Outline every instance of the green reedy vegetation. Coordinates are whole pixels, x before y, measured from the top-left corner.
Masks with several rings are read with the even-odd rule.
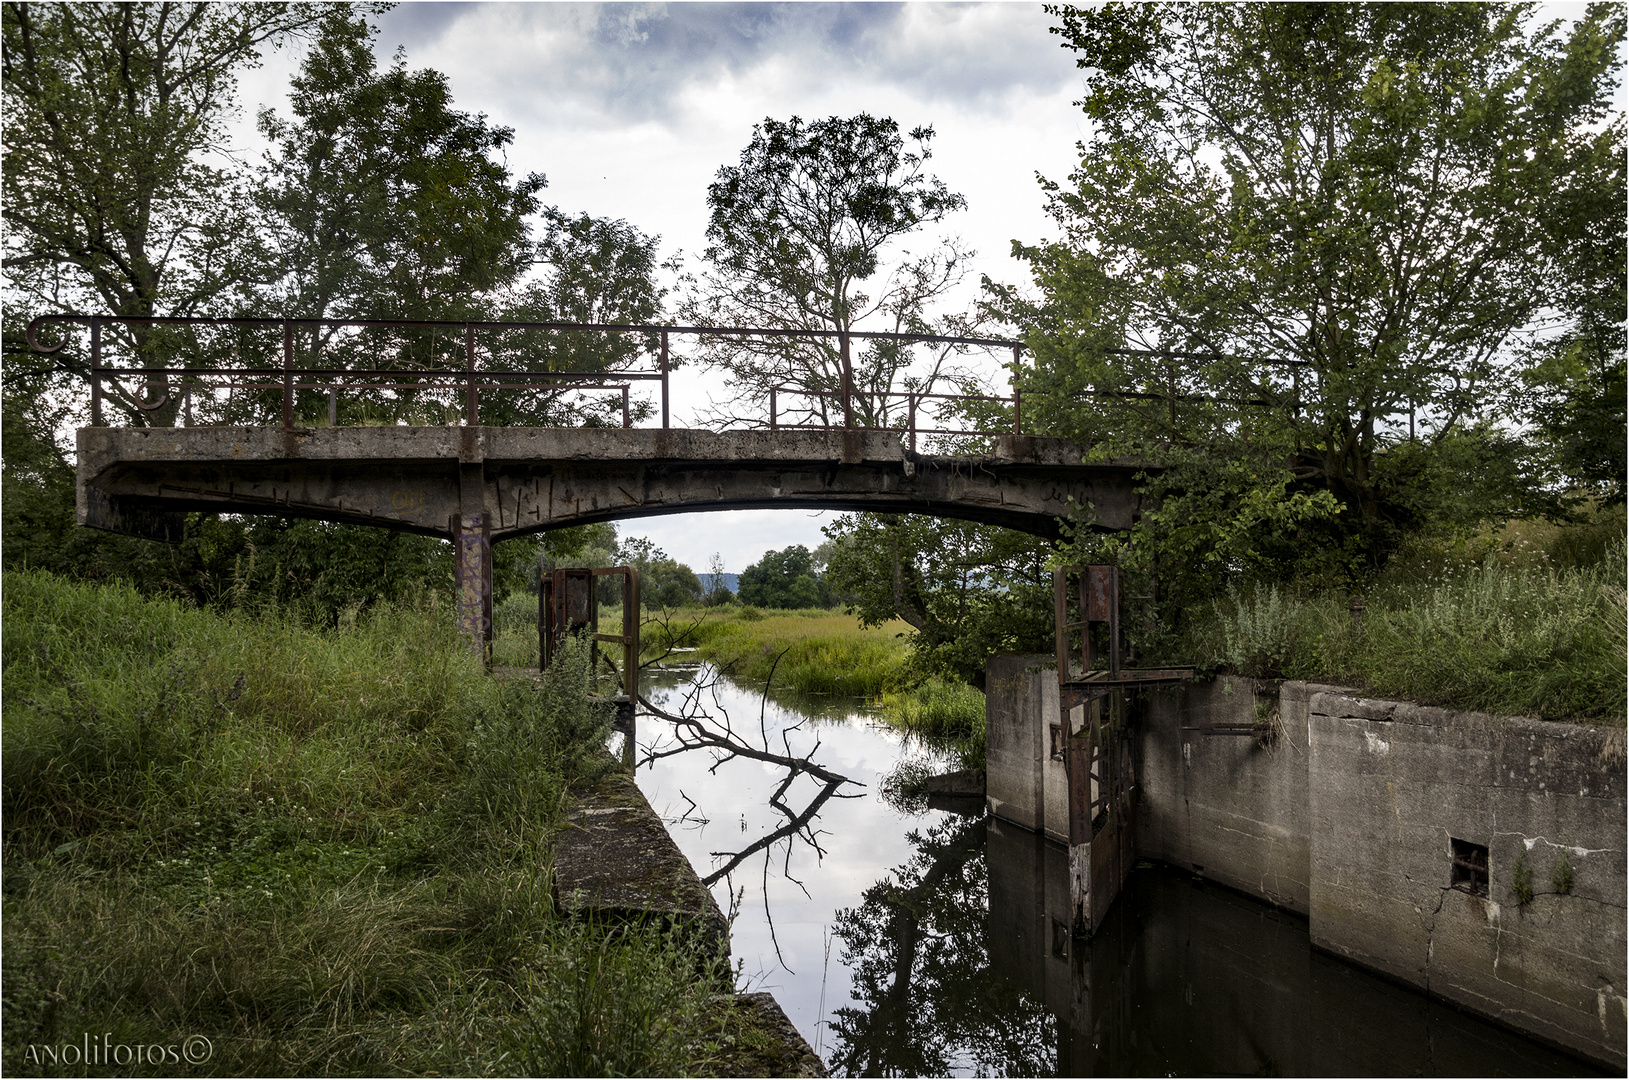
[[[643,647],[648,654],[663,654],[670,648],[694,648],[693,657],[711,663],[742,685],[761,687],[767,683],[795,693],[874,697],[910,684],[903,622],[863,629],[854,617],[822,609],[802,609],[767,613],[748,606],[680,613],[646,626]]]
[[[1512,545],[1516,556],[1467,564],[1438,557],[1397,560],[1366,597],[1359,617],[1354,617],[1350,595],[1322,592],[1306,595],[1272,586],[1217,602],[1188,644],[1203,661],[1248,675],[1339,681],[1378,695],[1498,714],[1576,720],[1620,726],[1625,723],[1625,548],[1620,537],[1596,561],[1556,567],[1535,545]]]
[[[8,1075],[62,1071],[29,1059],[26,1048],[109,1032],[114,1043],[177,1044],[193,1033],[213,1041],[209,1071],[247,1074],[392,1073],[667,1074],[707,1072],[716,1049],[716,994],[730,987],[725,970],[698,980],[699,953],[675,931],[571,923],[554,912],[549,849],[569,784],[590,781],[607,767],[608,715],[590,704],[587,657],[571,652],[537,685],[484,678],[444,606],[429,597],[317,630],[285,616],[214,613],[139,595],[126,586],[73,584],[42,572],[4,575],[4,1062]]]

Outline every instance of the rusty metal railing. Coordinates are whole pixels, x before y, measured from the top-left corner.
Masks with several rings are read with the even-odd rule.
[[[368,391],[463,394],[462,422],[473,427],[480,423],[482,395],[500,391],[541,394],[577,390],[620,393],[624,426],[631,426],[630,393],[635,382],[659,383],[661,427],[670,427],[671,339],[675,334],[700,338],[784,338],[838,341],[842,387],[833,391],[795,391],[837,401],[845,428],[865,427],[856,421],[851,342],[857,340],[1011,349],[1015,366],[1025,346],[1020,342],[1004,338],[863,331],[560,322],[163,317],[69,314],[38,316],[25,329],[29,347],[42,354],[56,353],[68,343],[42,344],[39,333],[48,326],[88,325],[91,425],[104,426],[104,402],[112,385],[128,407],[151,413],[173,404],[190,416],[194,388],[280,393],[282,426],[293,427],[300,391],[327,393],[330,422],[337,425],[340,394]],[[105,363],[104,328],[116,324],[133,330],[231,328],[247,331],[281,330],[281,354],[262,364],[181,365]],[[654,368],[577,371],[481,364],[480,337],[535,332],[641,336],[647,340],[639,348],[655,354]],[[320,344],[318,335],[345,331],[376,332],[429,331],[428,352],[434,355],[438,333],[461,335],[462,364],[417,365],[324,366],[313,361],[344,346]],[[915,434],[994,434],[998,432],[926,428],[916,424],[917,410],[928,400],[1013,403],[1014,431],[1021,426],[1017,389],[1010,398],[894,391],[869,397],[908,398],[906,430],[914,441]],[[781,428],[777,397],[793,388],[779,387],[770,391],[770,428]],[[298,361],[301,335],[311,336],[304,364]],[[119,382],[133,378],[143,383],[141,393],[132,393]],[[490,362],[495,348],[489,340],[486,353]],[[185,351],[169,344],[169,352]]]

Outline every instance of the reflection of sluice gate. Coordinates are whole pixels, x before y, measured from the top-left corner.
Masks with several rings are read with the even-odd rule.
[[[994,815],[1069,844],[1070,934],[1092,935],[1121,889],[1133,865],[1137,785],[1128,694],[1142,688],[1178,683],[1194,676],[1192,668],[1134,669],[1122,663],[1120,624],[1121,592],[1117,566],[1062,567],[1054,571],[1055,636],[1054,679],[1036,679],[1044,657],[1004,657],[992,661],[988,676],[989,802]]]

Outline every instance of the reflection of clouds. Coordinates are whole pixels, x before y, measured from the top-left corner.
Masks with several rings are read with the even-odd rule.
[[[935,811],[918,817],[903,816],[877,797],[877,786],[901,754],[903,738],[853,712],[846,718],[825,718],[789,735],[795,752],[821,741],[818,762],[866,785],[861,799],[829,799],[813,824],[827,853],[823,860],[802,840],[793,840],[789,860],[784,842],[772,848],[766,894],[774,920],[774,941],[764,912],[765,888],[763,854],[752,858],[712,889],[723,911],[730,911],[731,889],[746,889],[732,933],[732,958],[742,961],[752,988],[772,990],[796,1026],[812,1043],[817,1032],[825,935],[839,909],[860,904],[863,892],[914,853],[904,834],[942,819]],[[696,805],[684,827],[670,830],[678,845],[702,877],[725,861],[711,852],[738,851],[785,821],[767,802],[785,770],[761,762],[734,760],[709,773],[714,756],[702,752],[677,755],[638,769],[637,781],[654,808],[666,818],[677,818]],[[737,731],[757,741],[759,694],[720,680],[716,696]],[[656,672],[646,681],[654,704],[674,704],[691,678],[706,676],[710,669],[690,673]],[[826,975],[825,1013],[849,1003],[851,977],[834,948]],[[772,699],[764,712],[771,748],[780,748],[779,731],[806,718]],[[819,782],[800,776],[788,793],[787,803],[799,809],[821,790]],[[670,726],[654,718],[640,718],[641,743],[648,742]],[[790,973],[777,959],[775,941]],[[782,876],[783,868],[804,887]]]
[[[686,91],[765,76],[785,85],[860,81],[895,86],[927,101],[989,106],[1015,91],[1046,93],[1073,76],[1038,5],[862,4],[550,4],[403,4],[380,17],[380,51],[431,49],[443,70],[479,72],[520,112],[546,113],[550,120],[592,124],[667,121],[685,106]]]

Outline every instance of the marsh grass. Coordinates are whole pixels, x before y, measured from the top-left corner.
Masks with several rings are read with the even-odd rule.
[[[1599,561],[1563,568],[1543,563],[1528,565],[1491,556],[1479,564],[1403,564],[1393,569],[1364,600],[1361,618],[1354,618],[1348,596],[1327,593],[1301,596],[1275,586],[1220,602],[1192,639],[1193,650],[1206,662],[1245,674],[1345,682],[1376,694],[1498,714],[1577,720],[1623,726],[1625,718],[1626,613],[1624,548],[1620,538]]]
[[[773,685],[795,693],[872,697],[910,685],[904,623],[894,622],[871,628],[861,627],[855,617],[820,609],[765,613],[750,608],[732,607],[675,612],[666,622],[647,627],[643,644],[647,653],[663,652],[674,647],[695,649],[694,658],[709,661],[741,685],[762,687],[773,673]]]
[[[964,768],[983,768],[986,759],[985,694],[976,688],[932,677],[907,690],[882,694],[880,702],[883,712],[894,724],[919,737],[930,747],[955,752]]]
[[[539,685],[486,678],[434,597],[317,629],[275,614],[211,614],[111,586],[78,585],[35,572],[4,576],[4,905],[3,1038],[0,1061],[8,1075],[76,1072],[29,1057],[29,1048],[107,1032],[115,1042],[172,1044],[201,1033],[216,1047],[206,1071],[231,1074],[610,1072],[686,1073],[705,1068],[711,1052],[689,1034],[649,1022],[652,1000],[682,1020],[728,983],[727,972],[698,981],[699,957],[688,941],[630,929],[613,935],[557,917],[551,900],[549,850],[568,786],[605,770],[609,715],[588,701],[593,682],[584,654],[571,650]],[[568,991],[577,1026],[595,1033],[573,1057],[554,1057],[553,994]],[[557,975],[586,965],[599,974],[572,990]]]

